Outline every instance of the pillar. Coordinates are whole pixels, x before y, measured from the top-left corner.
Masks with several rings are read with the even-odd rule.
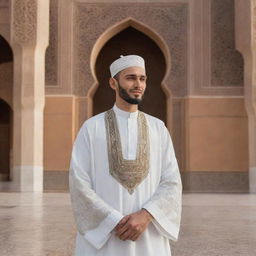
[[[12,189],[18,191],[43,191],[43,112],[45,101],[45,53],[49,37],[49,0],[11,0],[11,43],[14,55],[14,82],[13,99],[14,121],[13,156],[13,164],[11,171]]]

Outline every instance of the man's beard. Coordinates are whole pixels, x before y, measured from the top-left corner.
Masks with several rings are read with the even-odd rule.
[[[126,90],[122,87],[121,86],[119,82],[120,81],[117,81],[118,85],[118,92],[120,97],[128,103],[130,104],[137,105],[141,103],[143,99],[143,95],[144,96],[143,94],[141,98],[134,98],[130,97]]]

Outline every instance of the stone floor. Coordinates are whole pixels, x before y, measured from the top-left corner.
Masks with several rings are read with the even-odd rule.
[[[182,223],[179,241],[172,246],[173,256],[256,256],[256,195],[242,194],[184,194],[183,199],[183,214]],[[0,256],[65,256],[72,255],[75,233],[76,233],[69,201],[69,194],[65,193],[45,193],[41,194],[23,193],[0,193]]]

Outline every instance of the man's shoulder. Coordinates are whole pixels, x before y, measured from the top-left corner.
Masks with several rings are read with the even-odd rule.
[[[84,122],[82,126],[84,128],[92,128],[99,124],[103,121],[104,121],[105,112],[101,112],[103,113],[100,113],[96,115],[91,117]]]
[[[145,115],[147,119],[150,123],[150,124],[160,126],[158,127],[162,127],[165,126],[164,122],[158,118],[144,112],[143,112]]]

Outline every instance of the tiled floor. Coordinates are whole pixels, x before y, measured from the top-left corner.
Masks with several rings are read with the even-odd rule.
[[[173,256],[256,256],[256,195],[240,194],[185,194],[183,197],[183,214],[181,231],[179,241],[173,245]],[[65,256],[72,255],[75,233],[76,233],[70,206],[69,194],[65,193],[46,193],[42,194],[22,193],[0,193],[0,256]]]
[[[183,198],[183,214],[181,231],[179,241],[173,246],[173,255],[176,256],[256,256],[256,195],[240,194],[186,194]]]

